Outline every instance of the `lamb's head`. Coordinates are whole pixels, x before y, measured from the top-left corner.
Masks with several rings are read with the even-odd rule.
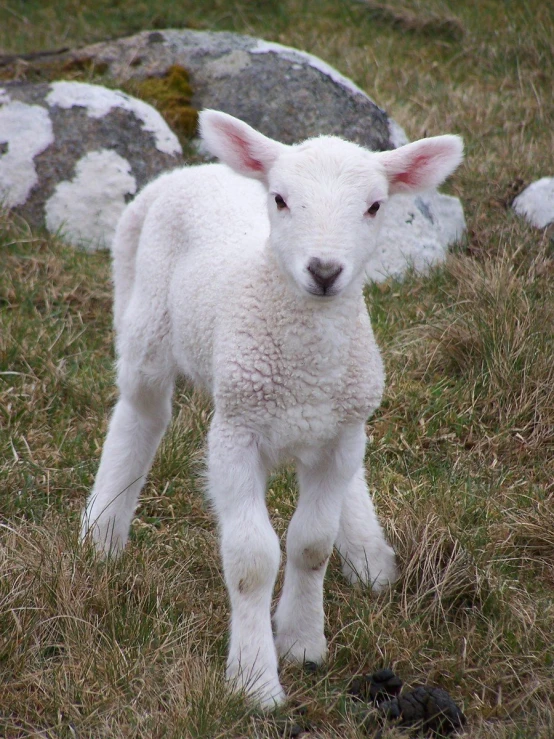
[[[264,136],[236,118],[217,111],[205,110],[200,115],[200,129],[203,140],[211,152],[237,172],[261,180],[267,188],[270,225],[270,244],[282,271],[300,294],[326,300],[361,288],[366,264],[376,247],[380,226],[389,196],[399,192],[416,192],[439,186],[462,161],[463,145],[459,136],[447,135],[420,140],[391,151],[373,152],[334,136],[321,136],[293,146],[287,146]]]

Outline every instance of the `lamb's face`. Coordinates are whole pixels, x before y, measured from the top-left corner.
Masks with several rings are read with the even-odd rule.
[[[281,268],[301,294],[324,300],[328,300],[354,289],[358,289],[362,283],[366,264],[376,247],[379,229],[388,192],[388,182],[377,156],[355,145],[333,137],[321,137],[292,148],[275,163],[268,176],[268,205],[271,228],[270,244]]]
[[[389,194],[415,192],[437,187],[457,168],[463,158],[463,144],[460,137],[449,135],[420,140],[387,152],[375,153],[335,137],[321,137],[290,147],[268,138],[241,121],[221,112],[207,110],[200,113],[200,131],[207,148],[238,173],[261,180],[268,189],[269,218],[271,226],[270,243],[282,271],[301,294],[320,300],[328,300],[362,287],[365,265],[375,249],[385,202]]]

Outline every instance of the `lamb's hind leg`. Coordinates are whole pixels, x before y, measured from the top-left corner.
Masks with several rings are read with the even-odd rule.
[[[384,535],[374,510],[373,504],[366,483],[363,465],[350,482],[343,500],[339,531],[335,544],[343,561],[343,573],[351,583],[360,582],[370,585],[377,592],[396,580],[395,553],[385,539]]]
[[[104,554],[117,553],[125,546],[138,497],[163,434],[171,417],[171,400],[173,381],[166,378],[162,381],[144,377],[140,371],[122,360],[119,367],[120,397],[113,412],[103,450],[97,476],[82,517],[81,538],[91,538],[98,550]]]
[[[297,508],[289,526],[287,537],[287,558],[283,590],[275,615],[276,643],[279,654],[290,661],[319,663],[325,660],[327,649],[324,631],[323,582],[328,561],[338,534],[343,498],[353,475],[363,459],[365,439],[362,427],[349,427],[343,431],[339,439],[323,448],[302,455],[298,462],[299,498]]]

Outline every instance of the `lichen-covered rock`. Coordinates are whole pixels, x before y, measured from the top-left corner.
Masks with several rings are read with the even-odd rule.
[[[109,245],[116,223],[127,201],[145,184],[159,173],[182,163],[181,147],[176,137],[156,110],[145,103],[119,91],[77,82],[60,81],[40,84],[9,84],[0,89],[0,200],[35,226],[44,225],[52,232],[59,232],[70,242],[91,249]]]
[[[4,90],[0,89],[0,201],[9,208],[24,204],[33,188],[37,186],[39,181],[34,159],[54,142],[53,126],[47,111],[39,105],[26,104],[16,100],[12,102]]]
[[[193,93],[190,83],[190,76],[188,72],[182,65],[175,64],[170,66],[162,76],[155,76],[142,79],[128,80],[125,86],[127,92],[153,105],[163,116],[172,129],[188,143],[196,135],[198,122],[198,110],[192,106],[192,97]]]
[[[544,228],[554,222],[554,177],[543,177],[530,185],[513,200],[513,207],[517,214],[524,217],[533,225],[538,228]]]
[[[369,280],[380,282],[389,277],[401,278],[409,268],[419,273],[425,273],[430,267],[442,263],[446,258],[448,246],[461,238],[465,230],[465,220],[463,208],[458,198],[444,195],[436,191],[431,191],[417,196],[396,194],[388,203],[381,230],[377,249],[371,258],[366,272]]]
[[[169,105],[167,119],[175,126],[178,119],[185,128],[194,126],[194,110],[208,107],[222,110],[240,118],[267,135],[285,143],[293,143],[321,134],[338,135],[375,150],[391,149],[408,142],[404,131],[356,85],[320,59],[295,49],[237,34],[181,30],[165,30],[142,33],[31,61],[25,67],[29,76],[48,79],[75,73],[97,74],[142,93],[149,92],[161,110],[160,92],[154,80],[174,79],[176,70],[185,70],[190,78],[193,97],[176,95],[175,83],[169,91],[162,85],[162,96]],[[401,277],[409,267],[419,272],[444,260],[448,246],[459,238],[465,230],[463,210],[458,199],[431,192],[418,197],[397,195],[390,202],[379,245],[368,269],[368,279],[382,280],[390,276]],[[62,179],[84,184],[85,178],[74,169]],[[124,182],[125,174],[111,159],[111,166],[120,182]],[[139,189],[144,181],[133,172]],[[41,165],[49,149],[39,155]],[[96,105],[84,108],[91,113],[97,109]],[[82,164],[89,169],[93,164],[88,160]],[[118,148],[115,152],[129,160]]]

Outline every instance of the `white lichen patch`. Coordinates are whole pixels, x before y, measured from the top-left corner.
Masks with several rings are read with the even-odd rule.
[[[548,225],[554,222],[554,177],[543,177],[530,185],[519,195],[514,200],[513,207],[518,215],[525,217],[531,224],[538,228],[544,228]]]
[[[410,142],[403,128],[395,121],[389,117],[388,122],[390,141],[394,148],[397,148],[406,144]]]
[[[3,152],[0,156],[0,202],[9,208],[24,204],[33,188],[38,184],[38,177],[34,163],[34,158],[48,147],[54,140],[51,120],[46,109],[37,105],[30,105],[17,101],[8,102],[0,106],[0,147]]]
[[[45,204],[45,218],[47,227],[50,232],[59,232],[64,239],[75,245],[80,245],[91,251],[100,248],[108,247],[112,240],[116,225],[126,203],[126,195],[133,195],[137,189],[137,183],[131,172],[131,164],[112,150],[104,149],[87,154],[77,162],[75,179],[58,183],[54,193]]]
[[[366,273],[368,280],[378,282],[383,281],[389,277],[402,278],[410,267],[419,273],[425,273],[433,266],[444,262],[449,245],[460,239],[465,231],[465,220],[461,203],[458,199],[435,192],[431,192],[418,196],[399,194],[391,198],[387,205],[385,217],[381,229],[377,247],[370,260]]]
[[[144,102],[117,90],[108,89],[101,86],[71,81],[59,81],[51,84],[49,93],[46,98],[46,102],[51,106],[56,106],[66,109],[74,107],[84,107],[91,118],[102,118],[115,108],[120,108],[134,114],[142,123],[142,129],[153,134],[158,150],[171,155],[182,154],[182,149],[176,135],[170,129],[161,115],[151,106]]]

